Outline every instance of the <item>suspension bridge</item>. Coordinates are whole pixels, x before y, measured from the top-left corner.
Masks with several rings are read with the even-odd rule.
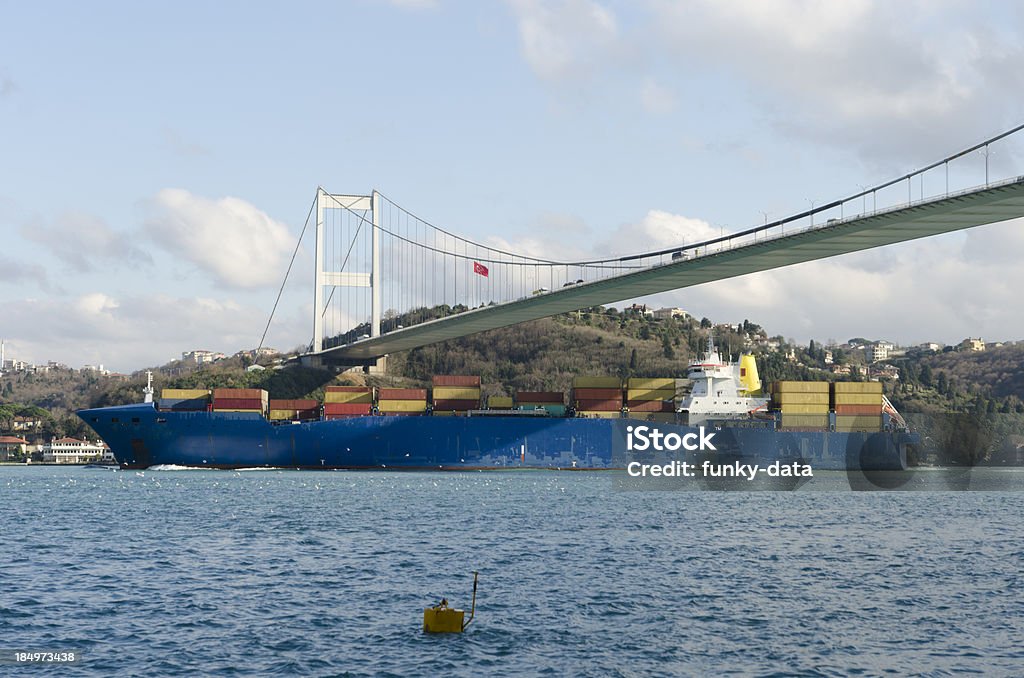
[[[517,254],[499,246],[466,239],[427,222],[375,191],[367,195],[339,195],[318,189],[314,206],[316,231],[313,341],[305,361],[323,364],[346,365],[370,364],[388,354],[549,316],[810,261],[1008,220],[1024,216],[1024,175],[992,180],[989,165],[990,147],[1023,129],[1024,124],[917,171],[786,218],[712,239],[623,256],[570,261]],[[984,154],[984,184],[972,183]],[[951,190],[951,182],[970,187]]]

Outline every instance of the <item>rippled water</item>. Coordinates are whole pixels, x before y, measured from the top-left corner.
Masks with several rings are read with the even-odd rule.
[[[410,473],[261,471],[118,471],[45,467],[0,467],[0,545],[0,648],[84,651],[79,663],[60,668],[62,675],[422,675],[804,675],[949,674],[966,669],[991,675],[1024,675],[1024,492],[837,492],[682,492],[615,492],[609,474],[557,472]],[[473,570],[480,572],[477,618],[464,635],[422,635],[422,608],[443,597],[468,608]]]

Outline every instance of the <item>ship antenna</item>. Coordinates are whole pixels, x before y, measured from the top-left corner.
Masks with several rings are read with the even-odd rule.
[[[144,398],[144,403],[153,403],[153,398],[154,390],[152,385],[153,377],[152,371],[147,371],[147,386],[143,388]]]

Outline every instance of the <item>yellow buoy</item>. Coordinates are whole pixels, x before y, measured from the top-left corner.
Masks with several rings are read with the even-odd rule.
[[[438,605],[424,609],[423,632],[428,633],[461,633],[475,617],[475,603],[478,573],[474,571],[474,580],[472,606],[469,619],[465,620],[465,610],[448,607],[447,599],[442,599]]]

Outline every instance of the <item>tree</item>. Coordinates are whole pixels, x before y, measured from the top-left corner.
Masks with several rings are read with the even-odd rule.
[[[662,345],[664,357],[671,360],[675,358],[675,352],[673,348],[672,343],[668,335],[666,333],[663,337]]]
[[[711,320],[707,317],[703,317],[700,322],[700,327],[703,329],[710,329],[713,325]]]
[[[637,351],[634,347],[631,352],[629,364],[629,369],[632,371],[637,369],[638,360]]]

